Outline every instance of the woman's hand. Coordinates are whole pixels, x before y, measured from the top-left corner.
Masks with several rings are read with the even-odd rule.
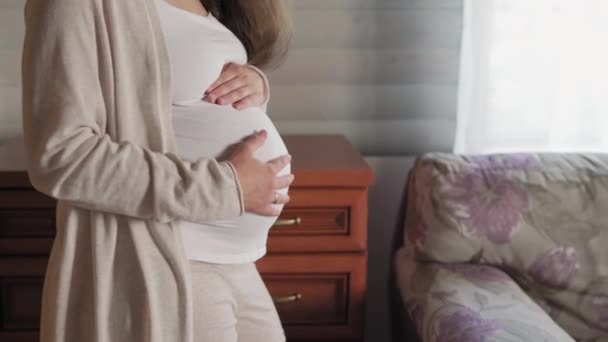
[[[276,175],[289,164],[291,159],[288,155],[281,156],[266,163],[261,162],[254,157],[254,152],[263,145],[267,137],[267,132],[263,130],[243,139],[240,143],[233,146],[227,154],[227,160],[234,166],[240,184],[244,199],[245,211],[259,214],[265,216],[279,216],[280,212],[273,204],[286,204],[289,200],[289,196],[277,192],[278,190],[286,188],[290,186],[294,179],[293,174],[282,176]]]
[[[207,101],[221,105],[231,105],[239,110],[255,106],[262,106],[266,101],[267,95],[266,82],[262,75],[253,68],[233,63],[230,63],[225,65],[220,77],[207,89],[205,93]]]

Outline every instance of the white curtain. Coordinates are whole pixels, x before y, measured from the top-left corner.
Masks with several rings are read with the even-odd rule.
[[[455,148],[456,153],[486,153],[528,151],[549,152],[608,152],[608,0],[465,0],[465,7],[460,80],[458,118]]]

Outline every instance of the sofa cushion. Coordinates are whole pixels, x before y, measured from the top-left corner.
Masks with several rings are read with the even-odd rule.
[[[608,204],[608,156],[586,154],[525,154],[474,156],[460,156],[448,154],[430,154],[420,157],[411,173],[406,230],[406,237],[419,262],[474,263],[494,265],[509,273],[536,300],[549,308],[549,313],[569,332],[578,338],[585,339],[608,336]]]
[[[416,263],[403,248],[396,255],[398,282],[409,313],[415,324],[419,335],[424,342],[516,341],[527,342],[570,342],[574,340],[561,328],[533,301],[523,291],[507,274],[492,266],[469,264],[460,264]]]

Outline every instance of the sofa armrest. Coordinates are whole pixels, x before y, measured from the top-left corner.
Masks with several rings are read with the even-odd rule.
[[[447,264],[431,263],[423,264],[416,262],[408,250],[403,248],[397,252],[395,263],[398,285],[407,310],[415,324],[422,341],[428,342],[451,341],[560,341],[575,341],[562,329],[504,272],[491,266],[471,264]]]

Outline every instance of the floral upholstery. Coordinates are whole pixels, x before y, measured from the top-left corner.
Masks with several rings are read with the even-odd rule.
[[[461,156],[446,154],[430,154],[420,157],[411,173],[408,189],[408,206],[406,216],[406,240],[397,260],[400,283],[404,299],[424,341],[608,341],[608,156],[596,155],[528,154],[477,156]]]
[[[562,329],[505,273],[495,267],[476,264],[458,264],[416,263],[414,258],[406,255],[410,250],[403,248],[398,253],[398,266],[409,273],[400,272],[399,282],[401,288],[407,289],[406,307],[416,325],[419,336],[425,341],[441,342],[524,341],[552,342],[573,341],[571,337]]]

